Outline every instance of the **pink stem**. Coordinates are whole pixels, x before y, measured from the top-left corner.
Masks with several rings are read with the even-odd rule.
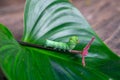
[[[87,50],[88,50],[93,41],[94,41],[95,37],[92,37],[91,41],[88,43],[84,49]]]
[[[85,66],[85,58],[84,60],[85,56],[89,55],[88,54],[88,50],[90,47],[90,46],[94,40],[96,38],[92,37],[91,41],[86,45],[82,52],[82,65]]]
[[[82,64],[84,68],[86,64],[85,63],[85,58],[86,57],[82,56]]]

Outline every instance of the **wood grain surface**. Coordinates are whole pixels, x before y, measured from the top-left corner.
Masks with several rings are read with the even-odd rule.
[[[91,25],[92,27],[95,31],[110,48],[115,52],[120,55],[120,0],[71,0],[72,3],[80,10]],[[1,0],[0,3],[0,23],[4,24],[5,25],[12,31],[14,35],[17,39],[21,39],[21,38],[23,31],[23,20],[24,8],[25,0]]]

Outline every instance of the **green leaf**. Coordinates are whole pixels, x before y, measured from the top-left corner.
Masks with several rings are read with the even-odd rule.
[[[90,46],[89,54],[86,58],[86,67],[82,67],[81,62],[81,57],[79,54],[78,56],[69,54],[54,52],[56,51],[51,51],[47,50],[39,49],[33,47],[23,46],[17,43],[17,42],[13,37],[11,33],[2,25],[0,25],[0,64],[4,72],[8,79],[13,80],[109,80],[114,79],[119,80],[120,76],[119,72],[120,70],[120,58],[109,49],[101,40],[92,29],[79,11],[71,4],[66,0],[26,0],[26,5],[24,17],[24,23],[25,27],[24,32],[23,41],[35,44],[45,45],[44,44],[45,39],[48,39],[58,41],[66,42],[70,36],[74,35],[78,36],[80,40],[80,44],[77,45],[76,50],[82,50],[87,43],[88,43],[92,36],[95,36],[95,40],[91,47]]]
[[[19,45],[8,30],[2,25],[0,25],[0,45],[0,64],[2,68],[2,69],[9,80],[81,80],[88,80],[90,79],[95,80],[98,78],[102,80],[104,80],[108,79],[108,76],[100,72],[88,67],[84,68],[82,67],[80,62],[76,62],[75,60],[71,59],[72,58],[68,55],[58,53],[46,50],[38,49],[30,47],[23,46]]]
[[[117,72],[120,71],[120,66],[118,66],[119,62],[120,62],[120,58],[109,49],[101,40],[95,33],[79,11],[71,4],[66,0],[30,0],[32,1],[27,0],[25,12],[25,23],[24,21],[25,27],[23,41],[30,42],[36,44],[44,44],[44,42],[46,38],[51,40],[60,41],[66,42],[70,36],[75,35],[79,36],[79,38],[81,41],[81,43],[77,45],[76,49],[78,50],[82,50],[83,48],[88,42],[91,38],[93,35],[96,38],[89,51],[89,55],[86,58],[87,66],[90,67],[94,68],[97,70],[99,70],[111,77],[115,78],[116,79],[120,77],[120,74],[118,73]],[[111,66],[109,65],[105,65],[107,64],[111,62],[111,61],[115,63],[111,68],[106,68],[110,70],[112,69],[115,71],[110,74],[109,71],[104,69],[104,66]],[[116,74],[114,74],[114,73],[116,70]],[[80,63],[79,61],[78,63]],[[102,71],[101,69],[102,67]],[[117,66],[119,67],[116,67]]]

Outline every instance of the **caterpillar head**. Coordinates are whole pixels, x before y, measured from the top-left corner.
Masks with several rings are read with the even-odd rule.
[[[69,43],[74,44],[80,43],[79,42],[78,36],[72,36],[71,38],[70,36]]]

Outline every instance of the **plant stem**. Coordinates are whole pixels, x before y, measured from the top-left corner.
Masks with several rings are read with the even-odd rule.
[[[49,47],[45,47],[41,45],[34,44],[26,42],[20,41],[18,41],[19,44],[23,46],[31,47],[41,49],[50,50],[51,51],[62,52],[67,53],[68,52],[74,54],[81,54],[82,52],[83,51],[73,50],[65,50],[67,51],[61,50],[59,51],[59,50]]]

